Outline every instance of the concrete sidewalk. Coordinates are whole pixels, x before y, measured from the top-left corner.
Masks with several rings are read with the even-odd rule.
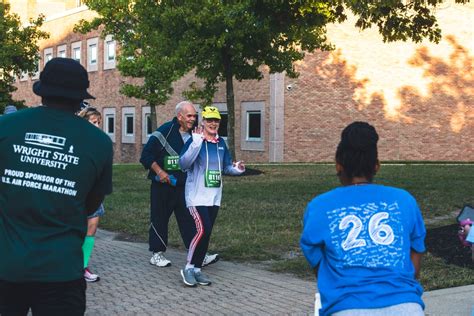
[[[87,315],[201,315],[205,314],[232,315],[308,315],[314,313],[314,304],[315,282],[302,280],[289,275],[269,272],[249,265],[221,261],[204,269],[213,281],[212,286],[191,288],[184,286],[179,271],[185,263],[186,256],[184,252],[171,249],[167,250],[167,257],[174,264],[170,267],[159,268],[149,264],[150,255],[147,244],[119,241],[114,239],[115,233],[99,230],[96,237],[96,245],[91,260],[91,269],[102,277],[100,282],[88,284],[87,297]],[[427,315],[433,316],[450,315],[471,315],[474,286],[468,286],[425,293],[424,297]]]

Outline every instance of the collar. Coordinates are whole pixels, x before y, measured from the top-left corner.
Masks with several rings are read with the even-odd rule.
[[[208,142],[213,143],[218,143],[219,141],[219,135],[217,134],[215,135],[217,136],[210,140],[204,139]]]

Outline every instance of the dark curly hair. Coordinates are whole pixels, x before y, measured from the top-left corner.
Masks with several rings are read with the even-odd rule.
[[[368,181],[372,181],[376,171],[375,169],[378,161],[378,157],[377,144],[379,137],[374,127],[368,123],[356,121],[348,125],[341,133],[341,139],[336,151],[336,162],[343,166],[344,169],[343,174],[349,179],[356,177],[365,177]]]

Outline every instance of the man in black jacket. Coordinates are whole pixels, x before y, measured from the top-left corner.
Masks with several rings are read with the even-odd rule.
[[[184,245],[187,249],[195,233],[194,220],[185,206],[184,187],[186,180],[186,174],[180,168],[178,162],[182,147],[191,136],[190,132],[196,121],[196,109],[190,101],[182,101],[176,105],[176,117],[160,126],[150,137],[142,152],[140,161],[145,168],[149,170],[148,177],[151,181],[150,210],[149,249],[153,254],[149,262],[159,267],[171,266],[171,262],[163,256],[168,244],[168,226],[170,215],[174,211]],[[206,256],[203,266],[218,261],[218,254]]]

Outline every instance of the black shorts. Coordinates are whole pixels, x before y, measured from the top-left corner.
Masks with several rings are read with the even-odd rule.
[[[17,316],[26,315],[31,308],[33,316],[54,315],[84,315],[86,307],[86,282],[82,277],[81,279],[64,282],[31,282],[17,283],[0,280],[0,316]]]

